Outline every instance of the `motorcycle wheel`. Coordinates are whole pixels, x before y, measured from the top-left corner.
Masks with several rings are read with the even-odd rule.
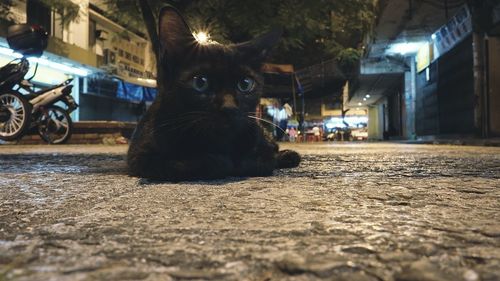
[[[71,136],[73,129],[73,124],[71,119],[67,111],[62,108],[58,106],[49,106],[44,109],[38,120],[38,132],[41,138],[46,142],[50,144],[62,144],[68,141]]]
[[[6,141],[12,141],[21,138],[29,126],[31,118],[31,112],[32,108],[30,103],[24,96],[17,92],[13,91],[7,91],[9,92],[0,93],[0,110],[2,110],[3,117],[0,121],[0,139]]]

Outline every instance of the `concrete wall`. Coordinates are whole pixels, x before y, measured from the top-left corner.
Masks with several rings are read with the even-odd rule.
[[[24,23],[27,21],[26,14],[26,0],[14,0],[13,3],[13,5],[10,11],[12,13],[12,17],[15,23]]]
[[[407,60],[411,66],[411,70],[405,72],[404,77],[404,96],[403,117],[403,127],[402,125],[403,133],[403,137],[407,139],[414,139],[416,135],[415,124],[416,88],[416,70],[415,59],[416,58],[412,57]]]
[[[89,11],[88,13],[89,1],[87,0],[70,0],[74,3],[80,6],[80,9],[78,17],[76,20],[71,22],[68,27],[64,29],[63,34],[63,41],[77,46],[86,50],[90,49],[89,48]]]
[[[84,49],[88,49],[88,24],[89,20],[88,13],[88,0],[70,0],[75,4],[79,5],[80,9],[78,17],[67,26],[63,29],[63,36],[62,40],[66,43],[72,44]],[[13,18],[16,23],[23,23],[27,22],[27,0],[14,0],[13,5],[11,11]]]
[[[489,116],[488,120],[489,126],[489,130],[490,136],[494,136],[499,137],[500,135],[500,68],[500,37],[489,37],[489,89],[488,98],[489,106],[488,110]]]
[[[368,109],[368,139],[371,140],[383,140],[384,122],[385,115],[384,112],[384,104],[375,104],[377,105],[370,106]]]
[[[386,121],[384,131],[386,131],[386,136],[391,139],[403,139],[403,125],[405,118],[403,114],[405,114],[405,100],[404,87],[402,83],[400,88],[395,90],[391,95],[387,97],[387,106],[385,112],[386,116]]]

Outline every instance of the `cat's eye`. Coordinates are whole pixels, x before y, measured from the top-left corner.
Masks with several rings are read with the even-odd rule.
[[[193,89],[194,89],[199,92],[205,92],[209,87],[209,82],[207,77],[203,75],[193,76],[192,85]]]
[[[243,93],[247,93],[251,92],[254,88],[255,84],[255,82],[252,78],[246,77],[242,79],[237,83],[237,90]]]

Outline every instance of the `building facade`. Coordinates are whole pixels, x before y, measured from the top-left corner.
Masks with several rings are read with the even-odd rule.
[[[122,25],[107,15],[106,8],[100,1],[88,0],[70,0],[77,7],[78,13],[75,18],[68,22],[64,22],[63,17],[55,9],[47,7],[41,2],[37,0],[14,0],[8,18],[0,19],[0,63],[3,65],[9,62],[15,54],[10,51],[5,39],[7,27],[14,23],[25,23],[42,25],[50,34],[48,47],[39,61],[39,65],[36,75],[32,81],[36,87],[42,88],[59,83],[70,77],[74,78],[74,85],[72,94],[81,107],[73,113],[74,120],[96,120],[137,121],[141,113],[145,103],[151,102],[155,94],[155,64],[149,41],[143,32]]]
[[[361,63],[360,85],[351,94],[347,105],[352,108],[362,106],[369,109],[369,131],[370,139],[425,139],[483,137],[500,137],[500,87],[498,81],[500,65],[500,3],[496,1],[471,1],[457,5],[431,5],[425,2],[399,1],[384,1],[378,22],[374,29],[372,37],[367,40],[366,53]]]

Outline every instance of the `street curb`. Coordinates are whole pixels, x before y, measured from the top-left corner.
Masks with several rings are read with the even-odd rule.
[[[106,121],[81,121],[73,123],[73,134],[66,144],[126,144],[130,138],[137,124],[138,123],[132,122]],[[11,142],[6,142],[7,145],[12,144],[46,144],[39,136],[36,130],[32,130],[20,140]]]
[[[391,141],[395,143],[414,144],[421,144],[442,145],[446,145],[469,146],[483,146],[496,147],[500,147],[500,139],[494,138],[490,139],[453,139],[431,140],[411,140]]]

